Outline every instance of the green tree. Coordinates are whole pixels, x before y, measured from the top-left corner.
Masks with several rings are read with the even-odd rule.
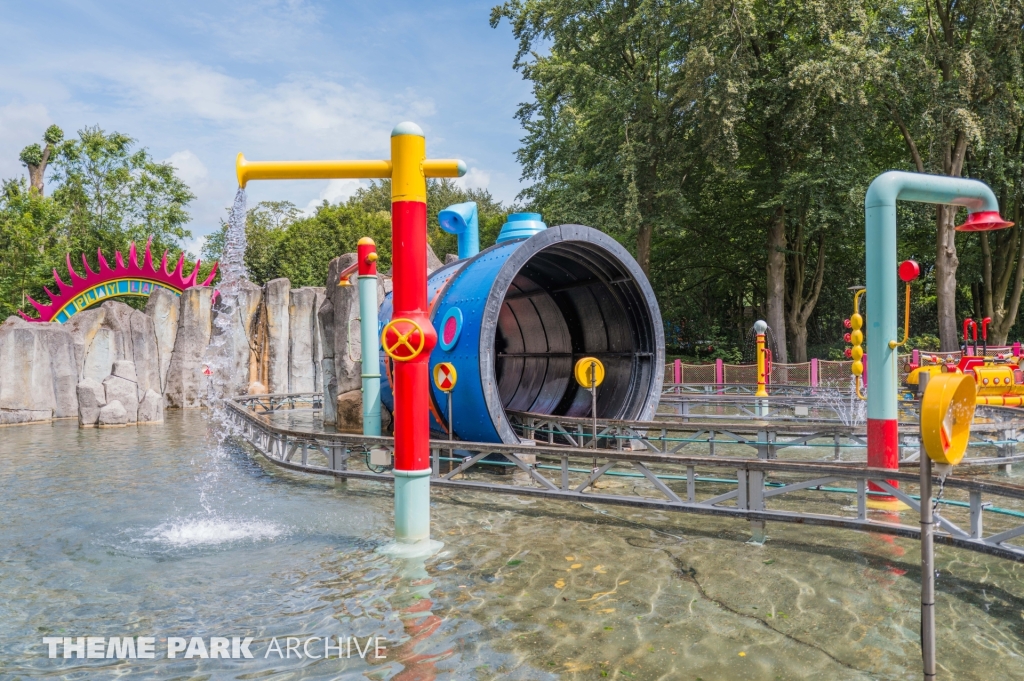
[[[49,284],[52,288],[52,270],[61,265],[66,247],[66,238],[62,228],[66,216],[61,206],[51,198],[45,197],[22,179],[4,181],[0,190],[0,317],[5,318],[19,310],[29,308],[26,296],[30,296],[42,303],[49,303],[42,286]]]
[[[890,30],[878,35],[889,44],[890,66],[881,101],[903,139],[907,154],[917,171],[960,177],[969,166],[972,155],[980,160],[976,170],[995,184],[1003,200],[1016,201],[1021,150],[1017,138],[1021,123],[1022,65],[1024,6],[1012,0],[920,0],[903,5],[904,13],[892,18]],[[942,351],[956,350],[958,343],[956,311],[958,255],[954,229],[956,208],[937,206],[934,238],[937,317]],[[1005,262],[983,255],[987,276],[985,309],[997,320],[998,336],[1008,330],[1019,303],[1019,287],[1008,287],[1010,276],[1016,281],[1018,232],[998,236],[1000,253],[1013,255]],[[989,248],[988,236],[980,240],[981,249]]]
[[[686,6],[661,0],[594,2],[579,0],[513,0],[492,9],[491,26],[507,18],[520,45],[513,64],[533,86],[533,102],[522,103],[516,115],[527,133],[517,154],[525,177],[535,183],[521,194],[554,223],[583,222],[615,235],[630,245],[644,273],[651,273],[651,246],[656,230],[670,228],[681,209],[681,192],[695,153],[689,142],[692,102],[680,96],[681,67],[687,50]]]
[[[534,101],[521,106],[518,115],[527,132],[519,153],[526,177],[537,182],[523,194],[549,214],[587,223],[633,243],[639,264],[650,274],[660,268],[664,254],[653,255],[650,246],[658,233],[676,234],[679,249],[693,242],[731,245],[746,250],[751,241],[762,249],[764,311],[779,340],[779,361],[787,361],[787,336],[799,361],[806,357],[807,328],[824,284],[824,259],[833,234],[847,227],[856,205],[848,191],[852,176],[863,170],[862,137],[874,122],[867,93],[882,62],[872,44],[873,13],[854,0],[767,1],[674,3],[663,0],[514,0],[492,10],[492,25],[507,17],[520,44],[515,64],[533,84]],[[702,215],[699,207],[711,203],[732,214]],[[724,189],[734,192],[723,201],[709,201],[709,195]],[[731,224],[729,239],[716,228]],[[716,230],[710,239],[697,235],[709,229]],[[700,256],[681,253],[683,262]]]
[[[192,235],[185,227],[190,218],[186,207],[195,197],[170,164],[155,162],[145,148],[136,148],[135,140],[121,132],[106,133],[97,126],[79,130],[78,138],[62,142],[51,165],[54,169],[52,181],[57,186],[52,197],[67,211],[66,228],[70,248],[75,251],[92,252],[101,247],[107,250],[126,249],[130,242],[143,243],[152,235],[156,249],[175,249],[181,240]]]
[[[32,189],[40,194],[44,194],[45,182],[45,172],[56,145],[62,142],[64,134],[61,128],[53,124],[44,132],[44,148],[37,143],[32,144],[24,148],[20,154],[19,158],[29,171],[29,183]]]
[[[60,127],[50,126],[43,136],[45,148],[35,143],[24,148],[19,156],[28,169],[30,179],[4,180],[0,197],[0,315],[26,308],[26,295],[44,303],[50,302],[42,287],[53,286],[53,269],[67,282],[65,255],[91,254],[101,247],[107,254],[126,249],[131,240],[141,244],[152,234],[156,248],[177,249],[180,240],[191,235],[185,228],[189,218],[186,208],[193,196],[169,164],[155,163],[145,148],[139,149],[129,136],[118,133],[106,134],[97,127],[83,129],[75,139],[64,140]],[[43,196],[47,169],[53,171],[49,180],[54,190],[52,196]]]

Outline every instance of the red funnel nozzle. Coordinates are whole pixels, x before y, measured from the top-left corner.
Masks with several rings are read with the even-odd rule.
[[[956,231],[966,232],[973,231],[986,231],[1002,229],[1012,226],[1015,223],[1004,220],[997,211],[980,211],[982,212],[970,213],[966,222],[956,227]]]

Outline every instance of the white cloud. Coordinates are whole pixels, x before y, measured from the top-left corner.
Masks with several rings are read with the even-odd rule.
[[[208,236],[203,235],[198,235],[186,240],[183,246],[183,251],[192,254],[192,257],[199,258]]]
[[[334,179],[328,181],[320,193],[318,199],[311,199],[305,208],[303,212],[308,215],[314,214],[317,208],[325,201],[331,204],[347,201],[363,184],[361,181],[353,179]]]
[[[173,154],[164,162],[171,164],[177,171],[177,175],[187,184],[194,189],[200,184],[205,182],[208,177],[208,169],[198,157],[191,151],[187,149]]]
[[[249,79],[235,78],[200,63],[161,61],[146,58],[126,59],[122,56],[92,55],[72,61],[81,65],[75,70],[80,78],[99,81],[94,85],[111,93],[118,104],[152,120],[193,120],[217,127],[229,137],[258,143],[260,152],[294,153],[312,149],[354,152],[378,150],[387,143],[391,127],[398,119],[430,117],[434,112],[434,102],[408,92],[385,96],[378,92],[319,76],[295,75],[270,85]]]
[[[471,167],[463,177],[454,180],[455,184],[464,190],[473,189],[486,189],[490,183],[491,179],[491,172],[474,167]]]

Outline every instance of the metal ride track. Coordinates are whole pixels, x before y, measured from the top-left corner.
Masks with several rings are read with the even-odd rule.
[[[919,539],[919,501],[907,491],[920,483],[918,471],[897,472],[845,462],[787,461],[769,458],[770,448],[793,443],[776,439],[794,424],[751,423],[756,436],[745,441],[763,458],[731,458],[723,456],[684,456],[644,445],[647,451],[629,450],[616,438],[622,449],[591,449],[557,444],[513,445],[432,440],[432,486],[700,514],[749,520],[754,541],[763,541],[766,522],[782,522],[874,532]],[[319,394],[245,396],[224,402],[236,434],[275,466],[295,471],[345,478],[393,482],[393,475],[373,472],[362,465],[365,452],[374,447],[393,448],[393,438],[293,429],[273,425],[267,417],[284,410],[317,408],[322,398]],[[942,515],[937,515],[936,542],[1024,563],[1024,486],[951,476],[944,483],[945,493],[968,497],[968,501],[947,500]],[[897,515],[869,512],[869,481],[912,508],[914,525],[902,524]],[[489,465],[498,457],[503,465],[517,467],[522,475],[467,478],[471,467],[486,457]],[[971,471],[983,471],[1024,459],[1022,455],[970,459]],[[471,454],[446,473],[441,473],[442,455],[454,446]],[[654,428],[664,428],[663,421],[632,425],[626,443]],[[855,507],[838,503],[855,495]],[[623,478],[636,481],[631,487],[616,482]],[[903,483],[904,489],[895,488],[890,482]],[[751,432],[751,427],[731,429]]]

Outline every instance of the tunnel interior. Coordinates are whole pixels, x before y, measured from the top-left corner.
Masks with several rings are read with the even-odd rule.
[[[579,241],[559,241],[537,252],[520,268],[506,291],[498,317],[494,341],[495,377],[502,404],[506,410],[565,416],[590,416],[592,394],[578,385],[573,377],[573,366],[582,356],[595,356],[604,364],[606,375],[597,392],[597,416],[602,419],[640,419],[651,392],[657,354],[657,336],[652,311],[637,280],[615,256],[599,246]]]

